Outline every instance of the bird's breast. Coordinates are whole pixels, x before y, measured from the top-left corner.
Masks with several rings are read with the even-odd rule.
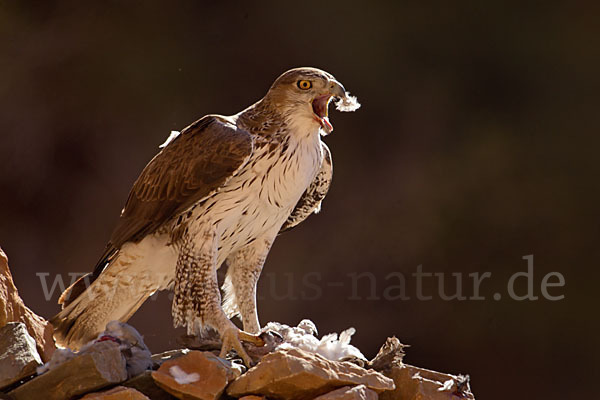
[[[250,175],[257,177],[255,188],[257,200],[266,206],[291,211],[301,196],[316,176],[322,161],[322,154],[320,141],[298,140],[287,137],[286,141],[277,146],[265,146],[262,151],[262,155],[258,154],[255,162],[251,169]]]
[[[213,196],[200,206],[194,209],[194,224],[210,223],[216,227],[219,238],[219,265],[227,254],[249,243],[261,235],[270,235],[275,236],[292,211],[304,192],[316,176],[323,158],[320,139],[316,136],[316,140],[298,140],[291,138],[284,142],[260,144],[256,146],[253,154],[245,166],[223,187]]]

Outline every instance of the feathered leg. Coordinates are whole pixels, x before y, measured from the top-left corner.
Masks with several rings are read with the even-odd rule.
[[[267,238],[263,237],[257,239],[250,244],[242,248],[227,258],[228,269],[226,278],[223,287],[225,294],[225,300],[223,308],[229,317],[236,315],[240,315],[243,323],[244,330],[253,333],[258,333],[260,330],[260,325],[257,314],[256,295],[256,286],[265,261],[274,239],[274,237]]]
[[[181,240],[180,245],[179,257],[177,262],[173,304],[172,311],[175,327],[186,326],[189,334],[199,334],[208,327],[212,327],[219,332],[223,343],[220,356],[224,358],[231,349],[235,350],[247,366],[251,366],[251,360],[239,340],[243,340],[258,345],[264,345],[262,339],[240,330],[229,319],[221,307],[221,297],[217,277],[217,240],[213,226],[209,224],[209,228],[194,235],[185,234]]]

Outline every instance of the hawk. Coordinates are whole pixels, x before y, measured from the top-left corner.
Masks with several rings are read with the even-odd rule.
[[[234,349],[248,366],[251,362],[241,344],[241,340],[260,345],[261,339],[256,335],[260,330],[256,304],[256,285],[268,253],[278,233],[291,229],[318,210],[332,180],[332,163],[330,151],[320,138],[334,130],[328,119],[328,104],[333,97],[338,100],[338,109],[345,111],[358,108],[359,104],[330,73],[314,68],[295,68],[279,76],[262,99],[234,116],[207,115],[188,126],[181,133],[173,132],[157,155],[147,164],[134,184],[104,253],[92,273],[81,278],[63,292],[59,300],[63,308],[52,320],[55,330],[54,336],[59,345],[77,349],[103,331],[111,320],[127,321],[150,295],[159,290],[173,289],[172,313],[174,326],[185,326],[189,334],[200,334],[206,327],[217,330],[223,341],[221,356]],[[223,302],[217,278],[217,269],[225,263],[228,267],[223,289]],[[229,319],[237,314],[244,325],[242,331]]]

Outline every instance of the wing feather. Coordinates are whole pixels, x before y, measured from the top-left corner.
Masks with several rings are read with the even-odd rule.
[[[104,253],[93,272],[94,278],[101,273],[106,263],[125,242],[132,241],[136,242],[154,231],[169,219],[185,211],[194,204],[210,196],[225,184],[249,159],[253,150],[253,139],[249,133],[240,129],[231,121],[222,116],[210,115],[202,118],[186,128],[168,143],[146,166],[134,184]]]
[[[110,241],[117,248],[127,241],[138,241],[156,229],[170,218],[184,211],[197,202],[207,197],[223,186],[250,157],[253,147],[253,141],[250,134],[237,128],[234,123],[218,116],[207,116],[192,124],[165,147],[148,163],[134,184]]]

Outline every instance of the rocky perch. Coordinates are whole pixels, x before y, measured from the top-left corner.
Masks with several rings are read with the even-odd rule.
[[[135,329],[128,325],[114,321],[108,324],[105,332],[76,353],[66,349],[58,349],[52,354],[53,344],[48,342],[47,322],[23,305],[12,282],[4,254],[0,251],[0,301],[4,301],[9,316],[0,321],[0,397],[17,400],[42,398],[50,400],[76,399],[95,400],[154,399],[200,399],[205,400],[238,398],[243,400],[290,399],[349,400],[353,399],[444,400],[474,399],[470,390],[468,376],[445,374],[403,364],[404,346],[396,337],[388,338],[374,359],[366,360],[360,351],[349,343],[354,332],[352,328],[341,333],[317,338],[315,324],[305,319],[296,328],[276,323],[269,323],[262,331],[267,344],[262,348],[247,348],[255,364],[247,370],[235,356],[225,359],[218,357],[219,338],[207,338],[203,341],[189,340],[186,348],[152,355]]]

